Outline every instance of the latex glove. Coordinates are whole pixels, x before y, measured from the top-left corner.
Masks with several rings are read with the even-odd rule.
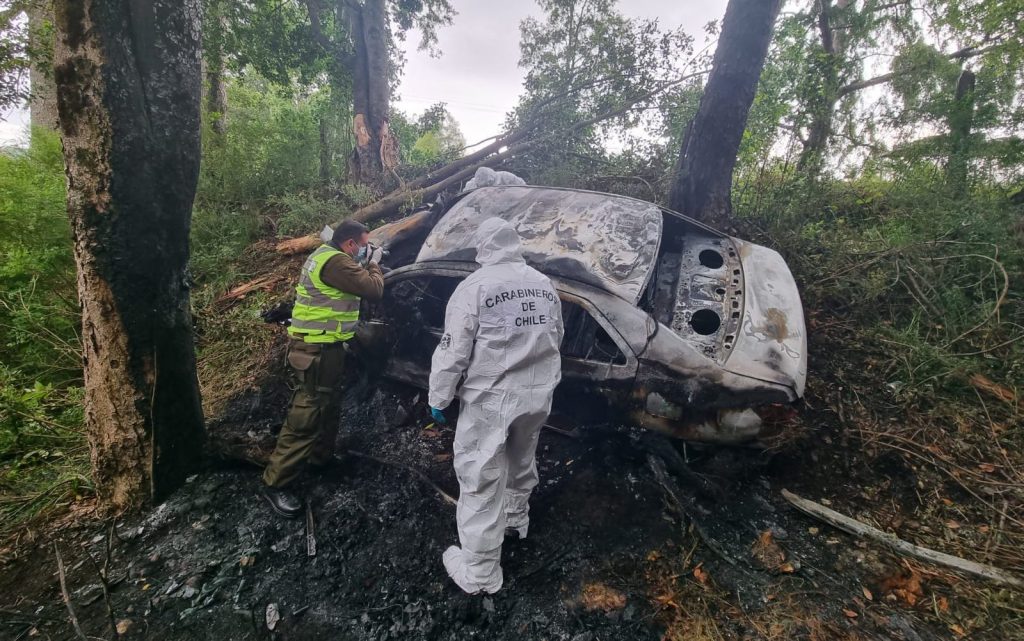
[[[381,248],[374,245],[370,244],[367,251],[367,264],[378,264],[384,255],[384,250]]]
[[[439,409],[431,406],[430,411],[431,416],[437,424],[443,425],[447,423],[447,421],[441,409]]]

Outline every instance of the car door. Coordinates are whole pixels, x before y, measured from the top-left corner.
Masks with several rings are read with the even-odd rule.
[[[591,420],[598,417],[606,419],[611,408],[625,405],[631,395],[638,367],[638,360],[618,330],[594,302],[567,283],[555,282],[562,304],[563,323],[565,332],[560,350],[562,355],[562,382],[556,393],[556,408],[573,408],[572,413],[577,414],[581,411],[594,415],[585,417]]]

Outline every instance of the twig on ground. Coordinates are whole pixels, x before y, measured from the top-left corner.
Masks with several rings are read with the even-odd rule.
[[[867,538],[882,544],[900,554],[940,565],[973,576],[989,580],[1004,585],[1024,589],[1024,579],[998,568],[982,564],[912,544],[897,537],[839,513],[818,503],[802,498],[784,489],[781,495],[798,510],[850,534]]]
[[[63,599],[69,614],[70,620],[78,638],[82,641],[88,641],[80,626],[71,601],[70,595],[67,588],[65,571],[63,561],[55,540],[53,546],[55,552],[58,569],[59,581]]]
[[[542,428],[567,437],[575,439],[579,438],[578,428],[574,428],[571,430],[567,430],[545,423]]]
[[[108,529],[107,535],[105,538],[105,555],[102,567],[97,563],[87,548],[86,553],[89,560],[99,576],[102,590],[102,596],[105,603],[112,636],[114,641],[118,641],[120,635],[118,631],[110,594],[109,568],[111,559],[111,539],[115,525],[113,520]]]
[[[24,617],[27,619],[54,621],[54,619],[44,616],[28,612],[21,612],[16,610],[5,608],[0,608],[0,614],[2,614],[14,617]]]
[[[306,504],[306,532],[307,556],[312,557],[316,556],[317,550],[317,543],[315,535],[314,520],[311,503],[307,501]]]
[[[415,475],[437,492],[440,497],[447,503],[453,506],[457,505],[457,500],[445,492],[436,484],[422,471],[407,465],[379,458],[375,456],[352,450],[347,451],[351,455],[372,460],[381,464],[397,468],[402,469]]]

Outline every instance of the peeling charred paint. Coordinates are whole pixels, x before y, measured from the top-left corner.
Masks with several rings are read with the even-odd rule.
[[[522,186],[500,186],[477,189],[458,202],[448,211],[428,237],[418,257],[417,261],[452,260],[472,260],[475,256],[474,234],[480,223],[491,217],[499,217],[513,224],[520,233],[525,257],[529,263],[542,272],[598,285],[607,291],[635,304],[646,286],[658,251],[662,228],[662,215],[657,206],[628,198],[580,191]]]

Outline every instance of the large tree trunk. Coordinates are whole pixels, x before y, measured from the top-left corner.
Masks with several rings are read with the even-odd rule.
[[[736,157],[772,35],[773,25],[782,0],[730,0],[726,10],[711,72],[696,114],[685,135],[669,200],[670,208],[700,220],[712,223],[723,223],[731,217],[730,193]]]
[[[398,143],[389,126],[390,91],[389,80],[390,63],[387,12],[384,0],[365,0],[364,4],[351,6],[349,23],[354,49],[352,74],[353,88],[353,128],[355,143],[351,165],[352,179],[365,185],[381,187],[386,176],[398,165]]]
[[[85,419],[90,444],[94,480],[101,499],[116,507],[160,501],[197,469],[203,449],[204,429],[195,366],[187,271],[190,218],[200,159],[199,116],[200,95],[199,0],[56,0],[57,36],[55,71],[68,186],[68,211],[72,226],[81,305],[85,393]]]
[[[29,48],[32,60],[30,68],[30,96],[29,103],[31,124],[33,128],[40,128],[53,131],[58,127],[56,88],[53,77],[53,40],[50,28],[53,22],[53,7],[50,0],[38,0],[28,5],[28,18]]]
[[[967,185],[968,166],[970,157],[970,141],[974,115],[976,75],[968,70],[963,70],[957,82],[955,100],[948,120],[950,129],[950,151],[946,167],[947,183],[955,197],[961,197],[966,193]]]

